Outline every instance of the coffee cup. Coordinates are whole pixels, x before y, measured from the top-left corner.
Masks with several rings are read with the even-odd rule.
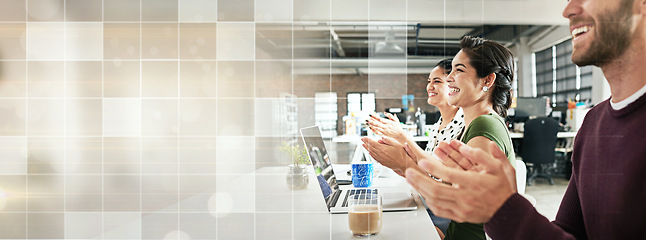
[[[374,170],[374,166],[372,162],[364,161],[359,162],[353,162],[351,165],[352,182],[354,187],[369,187],[372,185],[373,179]]]
[[[381,195],[373,193],[369,193],[367,194],[359,194],[351,195],[348,204],[349,208],[348,211],[349,229],[355,237],[365,237],[375,235],[380,232],[383,224],[383,215]]]

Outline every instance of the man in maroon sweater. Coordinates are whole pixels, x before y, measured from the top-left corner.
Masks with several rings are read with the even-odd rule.
[[[436,161],[420,161],[419,166],[429,173],[453,184],[452,186],[436,182],[418,170],[408,169],[406,173],[407,179],[425,198],[427,204],[436,215],[460,221],[484,222],[487,234],[494,239],[646,239],[646,143],[646,71],[646,0],[570,0],[562,15],[569,19],[573,46],[572,61],[579,66],[594,65],[601,68],[611,88],[611,98],[600,103],[589,111],[575,139],[573,156],[573,174],[555,220],[551,222],[537,212],[529,202],[516,192],[514,170],[495,144],[491,143],[489,152],[470,148],[457,142],[440,145],[436,153],[443,162],[452,161],[468,170],[447,167]]]

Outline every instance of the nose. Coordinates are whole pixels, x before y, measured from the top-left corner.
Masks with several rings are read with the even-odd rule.
[[[445,78],[447,82],[454,82],[453,71],[451,71],[447,76],[446,78]]]
[[[568,0],[568,3],[562,13],[563,17],[569,19],[580,14],[582,10],[580,4],[580,0]]]

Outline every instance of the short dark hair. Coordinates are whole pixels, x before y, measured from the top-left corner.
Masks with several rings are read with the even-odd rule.
[[[443,69],[445,69],[445,73],[448,75],[451,72],[452,68],[452,64],[453,58],[445,58],[447,59],[440,60],[435,66],[435,67],[439,67]]]
[[[515,66],[513,56],[510,50],[497,42],[477,37],[464,36],[460,42],[461,50],[470,58],[470,63],[476,70],[478,77],[484,77],[495,72],[496,78],[492,90],[491,98],[494,110],[502,117],[506,117],[507,113],[507,109],[511,106],[511,96],[512,82],[514,78]]]

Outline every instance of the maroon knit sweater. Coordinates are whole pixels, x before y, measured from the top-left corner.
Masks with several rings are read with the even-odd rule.
[[[646,239],[646,95],[642,95],[639,99],[620,110],[613,110],[607,99],[589,111],[575,139],[573,157],[573,173],[555,220],[551,222],[541,215],[521,196],[517,194],[512,195],[485,225],[485,230],[492,239],[636,239],[641,240]]]

